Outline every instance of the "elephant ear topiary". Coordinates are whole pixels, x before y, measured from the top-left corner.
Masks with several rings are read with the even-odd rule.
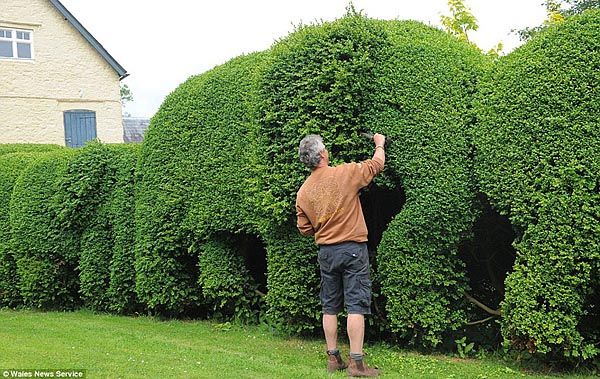
[[[482,84],[477,108],[480,124],[476,131],[476,172],[481,187],[497,210],[508,216],[519,234],[515,243],[517,254],[514,270],[506,280],[506,295],[502,307],[503,314],[502,329],[506,344],[538,353],[588,358],[598,354],[598,316],[600,248],[600,33],[600,11],[590,11],[548,29],[528,43],[500,60]]]

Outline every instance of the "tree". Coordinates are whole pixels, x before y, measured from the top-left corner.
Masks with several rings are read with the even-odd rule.
[[[121,84],[120,89],[120,94],[121,102],[123,106],[127,103],[125,102],[133,101],[133,96],[131,91],[127,84]]]
[[[561,23],[568,17],[579,14],[589,9],[600,9],[600,0],[548,0],[541,3],[546,9],[547,17],[541,25],[533,27],[528,27],[516,31],[521,41],[528,41],[541,31],[549,26]]]
[[[450,16],[444,15],[441,16],[441,22],[446,32],[470,43],[468,36],[468,33],[471,29],[476,31],[479,27],[477,20],[468,7],[464,4],[464,0],[448,0],[448,4],[451,14]],[[486,52],[486,54],[494,59],[498,58],[502,54],[503,46],[502,42],[499,42],[498,44]]]
[[[588,9],[600,9],[600,0],[562,0],[571,6],[571,7],[563,11],[564,16],[569,16],[581,13]]]
[[[450,34],[459,37],[459,38],[469,42],[468,33],[471,30],[477,30],[479,26],[476,19],[473,15],[468,7],[466,7],[463,0],[448,0],[448,4],[451,14],[450,16],[444,15],[441,16],[441,22],[445,30]]]

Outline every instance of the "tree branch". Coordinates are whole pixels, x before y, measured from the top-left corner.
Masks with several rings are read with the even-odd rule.
[[[501,316],[501,311],[499,310],[495,310],[483,304],[474,298],[470,295],[464,291],[464,295],[468,301],[469,301],[481,309],[492,315]]]
[[[255,290],[255,294],[260,295],[258,296],[265,297],[266,295],[266,294],[256,289]]]
[[[484,319],[476,321],[466,323],[466,325],[471,326],[471,325],[475,325],[479,324],[484,323],[498,316],[493,315]]]

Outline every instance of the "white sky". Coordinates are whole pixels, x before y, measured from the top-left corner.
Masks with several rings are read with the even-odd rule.
[[[165,97],[189,76],[204,72],[241,54],[268,49],[275,42],[293,31],[293,25],[310,23],[316,20],[334,20],[344,14],[349,0],[170,0],[60,0],[130,74],[123,82],[131,88],[134,99],[125,109],[134,116],[150,117],[155,113]],[[511,30],[541,24],[546,15],[541,0],[465,0],[479,23],[479,31],[470,33],[470,39],[485,51],[502,41],[505,53],[512,50],[521,43]],[[353,0],[354,6],[371,17],[381,19],[412,19],[436,26],[442,14],[449,14],[446,0]]]

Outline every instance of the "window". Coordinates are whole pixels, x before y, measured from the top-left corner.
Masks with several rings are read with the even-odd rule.
[[[0,28],[0,58],[29,59],[33,59],[32,38],[33,31],[12,29]]]

